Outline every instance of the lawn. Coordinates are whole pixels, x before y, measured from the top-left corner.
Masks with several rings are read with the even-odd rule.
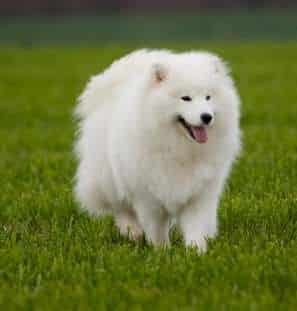
[[[295,310],[297,306],[297,99],[297,43],[242,42],[192,44],[188,43],[165,45],[180,50],[199,48],[215,51],[229,61],[242,98],[242,125],[244,136],[244,152],[234,168],[222,199],[219,213],[220,233],[217,239],[211,242],[207,254],[200,256],[193,250],[185,248],[177,232],[172,233],[172,249],[155,249],[145,243],[135,244],[120,237],[111,219],[92,219],[79,212],[72,196],[72,182],[75,166],[72,150],[75,127],[72,115],[75,100],[89,76],[101,70],[114,59],[135,48],[138,44],[122,46],[113,44],[97,47],[0,48],[0,175],[1,181],[0,202],[0,310],[93,310],[97,308],[104,310]]]
[[[161,42],[168,41],[187,43],[199,40],[217,40],[221,41],[230,40],[246,41],[251,40],[276,40],[281,41],[296,40],[297,36],[297,8],[278,10],[263,10],[257,9],[245,10],[216,10],[195,12],[162,14],[155,12],[151,14],[136,13],[132,14],[108,14],[88,16],[68,16],[24,18],[0,18],[0,42],[19,45],[28,47],[54,43],[62,45],[69,44],[88,44],[125,43]]]

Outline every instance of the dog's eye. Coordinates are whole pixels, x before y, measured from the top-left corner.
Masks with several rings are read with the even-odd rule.
[[[211,99],[211,96],[209,95],[208,94],[205,98],[207,101]]]
[[[183,96],[180,98],[184,101],[192,101],[192,98],[189,96]]]

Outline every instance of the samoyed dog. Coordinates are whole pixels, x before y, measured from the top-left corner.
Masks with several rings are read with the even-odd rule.
[[[76,110],[79,121],[79,132],[76,148],[79,161],[76,177],[75,195],[82,207],[95,215],[112,214],[121,233],[135,240],[144,234],[149,241],[155,245],[163,245],[169,243],[169,231],[171,220],[180,226],[186,245],[196,246],[201,251],[206,250],[208,238],[213,238],[217,231],[217,212],[220,195],[231,167],[240,149],[239,107],[240,101],[227,67],[218,56],[205,52],[174,53],[166,50],[138,50],[116,61],[102,73],[93,77],[80,97]]]

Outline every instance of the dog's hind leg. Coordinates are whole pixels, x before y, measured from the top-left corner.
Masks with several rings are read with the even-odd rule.
[[[124,235],[133,240],[137,240],[142,236],[143,232],[142,228],[141,227],[138,222],[137,218],[133,210],[126,208],[122,207],[120,210],[116,210],[115,213],[115,222],[121,234]]]

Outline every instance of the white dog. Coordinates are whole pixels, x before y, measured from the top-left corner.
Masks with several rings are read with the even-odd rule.
[[[91,213],[98,215],[111,213],[121,233],[126,234],[135,239],[144,233],[147,239],[157,246],[169,242],[168,234],[171,219],[175,219],[181,229],[186,244],[196,246],[202,251],[206,249],[207,243],[206,239],[214,237],[217,230],[217,211],[219,198],[233,162],[240,149],[239,108],[240,101],[225,64],[217,56],[205,52],[173,53],[169,51],[155,51],[141,50],[132,53],[113,63],[106,71],[92,78],[79,100],[76,113],[80,120],[80,130],[76,149],[79,159],[75,191],[78,202]]]

